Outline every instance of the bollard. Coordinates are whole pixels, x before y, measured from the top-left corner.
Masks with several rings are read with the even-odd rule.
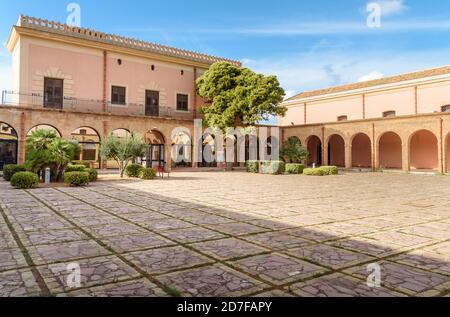
[[[48,167],[46,168],[45,169],[45,184],[47,187],[50,183],[50,168]]]

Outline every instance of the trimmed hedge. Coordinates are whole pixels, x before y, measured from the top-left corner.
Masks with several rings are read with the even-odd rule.
[[[285,169],[286,173],[291,174],[303,174],[304,168],[305,170],[305,165],[301,164],[289,163],[291,164],[286,164]]]
[[[247,161],[246,164],[246,168],[247,172],[252,173],[258,173],[259,171],[259,162],[257,161]]]
[[[142,165],[136,164],[129,164],[125,170],[125,175],[129,177],[138,178],[139,178],[141,173],[144,168]]]
[[[338,175],[339,172],[337,167],[335,166],[323,166],[319,168],[322,170],[323,170],[324,174],[327,175]]]
[[[87,172],[66,172],[64,175],[64,182],[69,185],[78,187],[79,186],[84,186],[89,184],[90,174]]]
[[[5,181],[10,181],[13,175],[19,172],[25,172],[26,170],[25,166],[21,165],[11,164],[7,164],[9,165],[4,165],[3,170],[3,177]]]
[[[261,173],[264,174],[273,174],[271,175],[281,174],[285,172],[285,163],[282,161],[261,161]]]
[[[323,170],[319,168],[305,168],[303,172],[304,175],[313,176],[324,176],[325,174],[324,170]]]
[[[85,165],[68,165],[65,169],[66,174],[68,172],[81,172],[85,171],[86,168]]]
[[[86,167],[84,168],[90,168],[91,166],[91,162],[89,161],[84,161],[78,160],[80,161],[74,161],[73,160],[72,165],[82,165]]]
[[[144,180],[152,180],[156,178],[156,171],[152,168],[142,168],[142,171],[141,169],[139,177]]]
[[[16,172],[11,178],[11,184],[14,188],[21,189],[28,189],[37,187],[39,184],[39,178],[37,174],[29,172]]]
[[[90,168],[85,168],[87,169],[83,170],[89,174],[89,180],[90,182],[94,182],[97,181],[98,177],[98,173],[96,169]]]

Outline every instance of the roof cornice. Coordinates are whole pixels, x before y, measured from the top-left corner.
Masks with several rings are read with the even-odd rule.
[[[51,21],[25,16],[20,16],[19,21],[13,28],[8,41],[7,48],[11,52],[16,44],[18,37],[23,35],[46,39],[93,48],[128,54],[143,57],[152,58],[157,60],[174,62],[179,64],[207,68],[213,63],[223,61],[228,62],[236,66],[241,67],[241,63],[237,61],[171,47],[121,36],[101,32],[89,29],[75,27]]]

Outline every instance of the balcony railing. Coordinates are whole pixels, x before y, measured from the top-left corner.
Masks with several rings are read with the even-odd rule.
[[[200,115],[195,116],[195,112],[191,110],[185,111],[179,111],[171,107],[160,107],[151,111],[146,111],[146,106],[142,104],[129,103],[125,104],[114,104],[109,101],[75,98],[66,96],[59,100],[52,98],[51,102],[45,99],[43,95],[37,94],[26,94],[9,91],[2,91],[2,105],[15,106],[34,108],[53,109],[65,111],[101,114],[124,115],[134,116],[157,117],[184,119],[193,119]]]

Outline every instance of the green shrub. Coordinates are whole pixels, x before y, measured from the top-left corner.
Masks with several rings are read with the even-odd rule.
[[[80,160],[78,161],[74,161],[73,160],[72,165],[82,165],[86,168],[90,168],[91,166],[91,162],[89,161],[84,161]]]
[[[152,168],[142,168],[140,172],[139,178],[146,180],[151,180],[156,178],[156,171]]]
[[[261,161],[261,173],[264,174],[273,174],[273,175],[277,174],[281,174],[285,172],[285,163],[282,161]]]
[[[305,168],[303,172],[304,175],[313,176],[323,176],[325,175],[324,170],[323,170],[319,168]]]
[[[13,164],[8,164],[10,165],[4,165],[3,170],[3,176],[4,180],[9,181],[10,181],[13,175],[19,172],[25,172],[26,170],[25,166]]]
[[[65,169],[66,174],[68,172],[84,172],[86,168],[84,165],[68,165]]]
[[[89,174],[89,180],[90,182],[94,182],[97,181],[98,177],[98,171],[96,169],[90,168],[86,168],[85,171],[86,172]]]
[[[64,182],[72,186],[84,186],[89,184],[89,178],[90,176],[88,172],[66,172],[64,175]]]
[[[290,164],[286,164],[285,169],[286,173],[291,174],[303,174],[305,167],[303,164],[296,164],[292,163]]]
[[[252,173],[258,173],[259,171],[259,162],[257,161],[248,161],[247,160],[246,165],[247,172]]]
[[[11,181],[11,185],[16,188],[21,189],[25,189],[34,188],[38,186],[39,184],[39,178],[37,174],[30,172],[17,172],[12,176]]]
[[[338,173],[338,168],[335,166],[323,166],[319,168],[324,172],[324,175],[337,175]]]
[[[129,177],[138,178],[139,178],[141,173],[144,168],[142,165],[136,164],[129,164],[125,170],[125,175]]]

